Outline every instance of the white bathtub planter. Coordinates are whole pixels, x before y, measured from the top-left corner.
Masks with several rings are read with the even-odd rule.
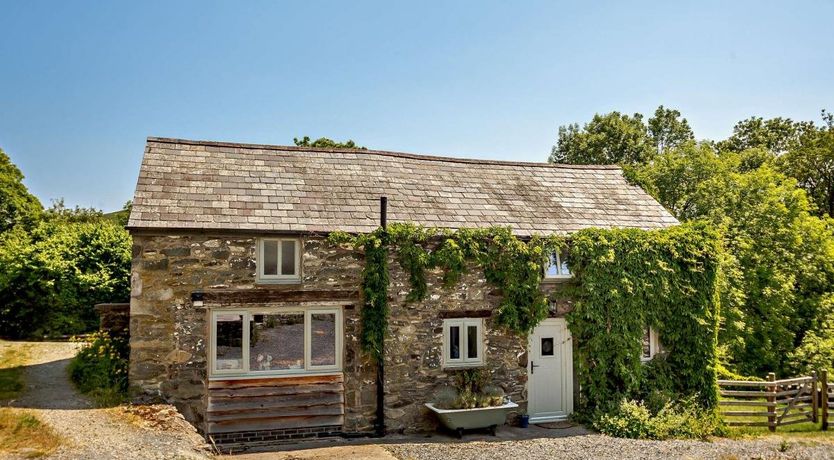
[[[426,403],[425,406],[435,413],[443,425],[449,429],[456,432],[459,438],[461,438],[464,430],[489,428],[494,437],[497,426],[504,424],[508,413],[513,410],[518,408],[518,405],[508,399],[503,405],[479,408],[463,409],[441,409],[436,407],[431,403]]]

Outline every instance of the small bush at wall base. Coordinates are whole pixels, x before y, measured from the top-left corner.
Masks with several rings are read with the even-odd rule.
[[[126,399],[128,380],[128,370],[129,348],[127,339],[122,337],[111,337],[108,333],[98,332],[92,336],[90,341],[85,344],[70,364],[69,369],[71,379],[81,391],[91,397],[98,406],[103,407],[117,405]]]
[[[619,405],[607,412],[600,412],[593,419],[594,428],[605,434],[612,436],[637,439],[705,439],[711,436],[724,435],[725,429],[717,413],[713,410],[700,408],[691,398],[678,403],[668,402],[654,412],[647,403],[630,400],[622,400]]]

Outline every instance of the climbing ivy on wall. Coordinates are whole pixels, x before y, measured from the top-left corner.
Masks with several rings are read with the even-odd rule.
[[[704,224],[686,224],[665,230],[647,231],[632,229],[588,229],[572,234],[569,262],[575,279],[566,293],[576,301],[575,309],[568,317],[570,329],[576,341],[583,408],[592,411],[624,397],[641,397],[649,387],[687,395],[697,394],[702,405],[710,407],[716,403],[715,371],[719,312],[718,287],[721,275],[721,248],[719,235]],[[458,282],[465,271],[474,264],[482,268],[487,281],[500,289],[503,296],[496,315],[496,324],[522,336],[530,332],[548,314],[548,300],[539,287],[549,256],[567,244],[564,238],[535,236],[525,241],[515,236],[507,226],[481,229],[439,230],[402,222],[368,234],[352,235],[342,232],[333,232],[328,239],[335,244],[349,244],[365,253],[362,288],[365,306],[362,310],[362,346],[376,361],[380,358],[388,321],[388,260],[390,248],[398,262],[408,274],[411,286],[407,301],[421,301],[427,294],[426,269],[442,269],[444,283],[449,287]],[[646,324],[656,328],[667,353],[649,365],[641,364],[642,338]]]
[[[550,254],[560,249],[565,243],[564,238],[535,236],[525,242],[514,235],[509,227],[492,227],[481,229],[440,230],[407,223],[394,223],[384,230],[380,228],[369,234],[352,235],[342,232],[332,232],[328,238],[332,244],[350,244],[366,253],[362,287],[365,303],[362,313],[362,346],[375,360],[379,358],[386,328],[388,311],[387,298],[388,272],[387,268],[388,246],[395,248],[397,261],[409,275],[411,287],[406,300],[419,301],[427,296],[426,269],[442,268],[444,284],[451,287],[458,282],[471,263],[475,263],[482,267],[487,281],[502,290],[503,298],[497,312],[496,323],[515,333],[526,334],[547,315],[548,301],[539,288],[545,265]]]
[[[574,276],[575,309],[568,315],[569,328],[577,344],[577,359],[582,396],[581,405],[588,411],[607,409],[609,404],[619,402],[623,397],[638,398],[653,390],[688,395],[697,394],[701,405],[712,408],[717,402],[716,374],[719,309],[718,288],[721,276],[721,248],[719,235],[704,224],[686,224],[663,230],[645,231],[630,229],[589,229],[578,232],[572,236],[570,259]],[[644,328],[648,325],[657,330],[665,353],[646,366],[640,360]]]

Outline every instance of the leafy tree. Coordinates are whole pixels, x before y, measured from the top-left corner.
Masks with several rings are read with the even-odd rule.
[[[83,208],[76,205],[75,208],[69,208],[65,206],[63,198],[52,200],[51,207],[45,210],[44,217],[48,220],[71,222],[95,222],[100,220],[105,216],[102,212],[94,208]]]
[[[680,220],[705,220],[722,229],[728,256],[724,267],[728,281],[722,289],[723,326],[720,337],[731,369],[756,376],[774,370],[784,375],[796,368],[789,357],[810,332],[821,331],[825,300],[830,296],[834,285],[834,238],[831,221],[819,219],[812,214],[814,207],[794,180],[773,169],[771,152],[761,148],[735,152],[717,152],[708,144],[690,144],[660,154],[652,164],[634,166],[628,169],[629,177],[641,184]]]
[[[717,176],[727,173],[732,166],[713,149],[709,144],[689,142],[677,148],[673,148],[658,156],[653,163],[646,165],[633,165],[625,168],[625,174],[634,182],[642,186],[676,217],[682,220],[694,219],[704,214],[704,210],[696,207],[699,203],[694,200],[695,193],[703,183]]]
[[[652,139],[658,153],[661,153],[670,148],[681,146],[689,142],[694,140],[694,134],[686,119],[681,117],[681,113],[677,110],[664,108],[661,104],[656,110],[653,117],[648,120],[648,130],[649,134]]]
[[[800,186],[804,188],[821,213],[826,213],[834,218],[834,114],[823,111],[822,116],[825,125],[818,129],[806,129],[796,145],[779,158],[778,164],[781,170],[786,174],[797,179]]]
[[[103,219],[79,222],[63,219],[44,219],[30,231],[18,226],[0,236],[0,335],[17,338],[73,334],[89,331],[97,326],[97,317],[92,305],[112,301],[126,301],[129,297],[129,277],[131,253],[131,241],[127,232],[117,224]]]
[[[5,232],[17,224],[32,225],[42,211],[42,206],[38,199],[30,193],[22,182],[24,177],[22,173],[11,161],[8,155],[0,148],[0,233]]]
[[[718,150],[738,152],[752,148],[764,148],[777,154],[781,154],[799,146],[803,135],[808,131],[814,131],[814,122],[795,122],[788,118],[779,117],[765,120],[761,117],[751,117],[736,124],[733,129],[733,134],[727,139],[718,143]]]
[[[577,123],[559,127],[557,145],[553,146],[549,160],[553,163],[586,164],[634,164],[647,162],[654,153],[653,143],[641,114],[627,115],[615,111],[604,115],[595,114],[590,122],[581,127]]]
[[[310,136],[304,136],[302,139],[294,138],[293,141],[296,146],[304,147],[325,148],[338,148],[361,149],[367,149],[363,146],[359,146],[352,140],[348,140],[344,142],[340,142],[324,137],[311,141]]]

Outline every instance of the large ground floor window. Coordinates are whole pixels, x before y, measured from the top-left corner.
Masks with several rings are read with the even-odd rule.
[[[242,309],[211,310],[211,376],[258,376],[334,372],[340,371],[342,364],[342,312],[340,308],[311,307],[307,308],[272,308],[254,307]]]

